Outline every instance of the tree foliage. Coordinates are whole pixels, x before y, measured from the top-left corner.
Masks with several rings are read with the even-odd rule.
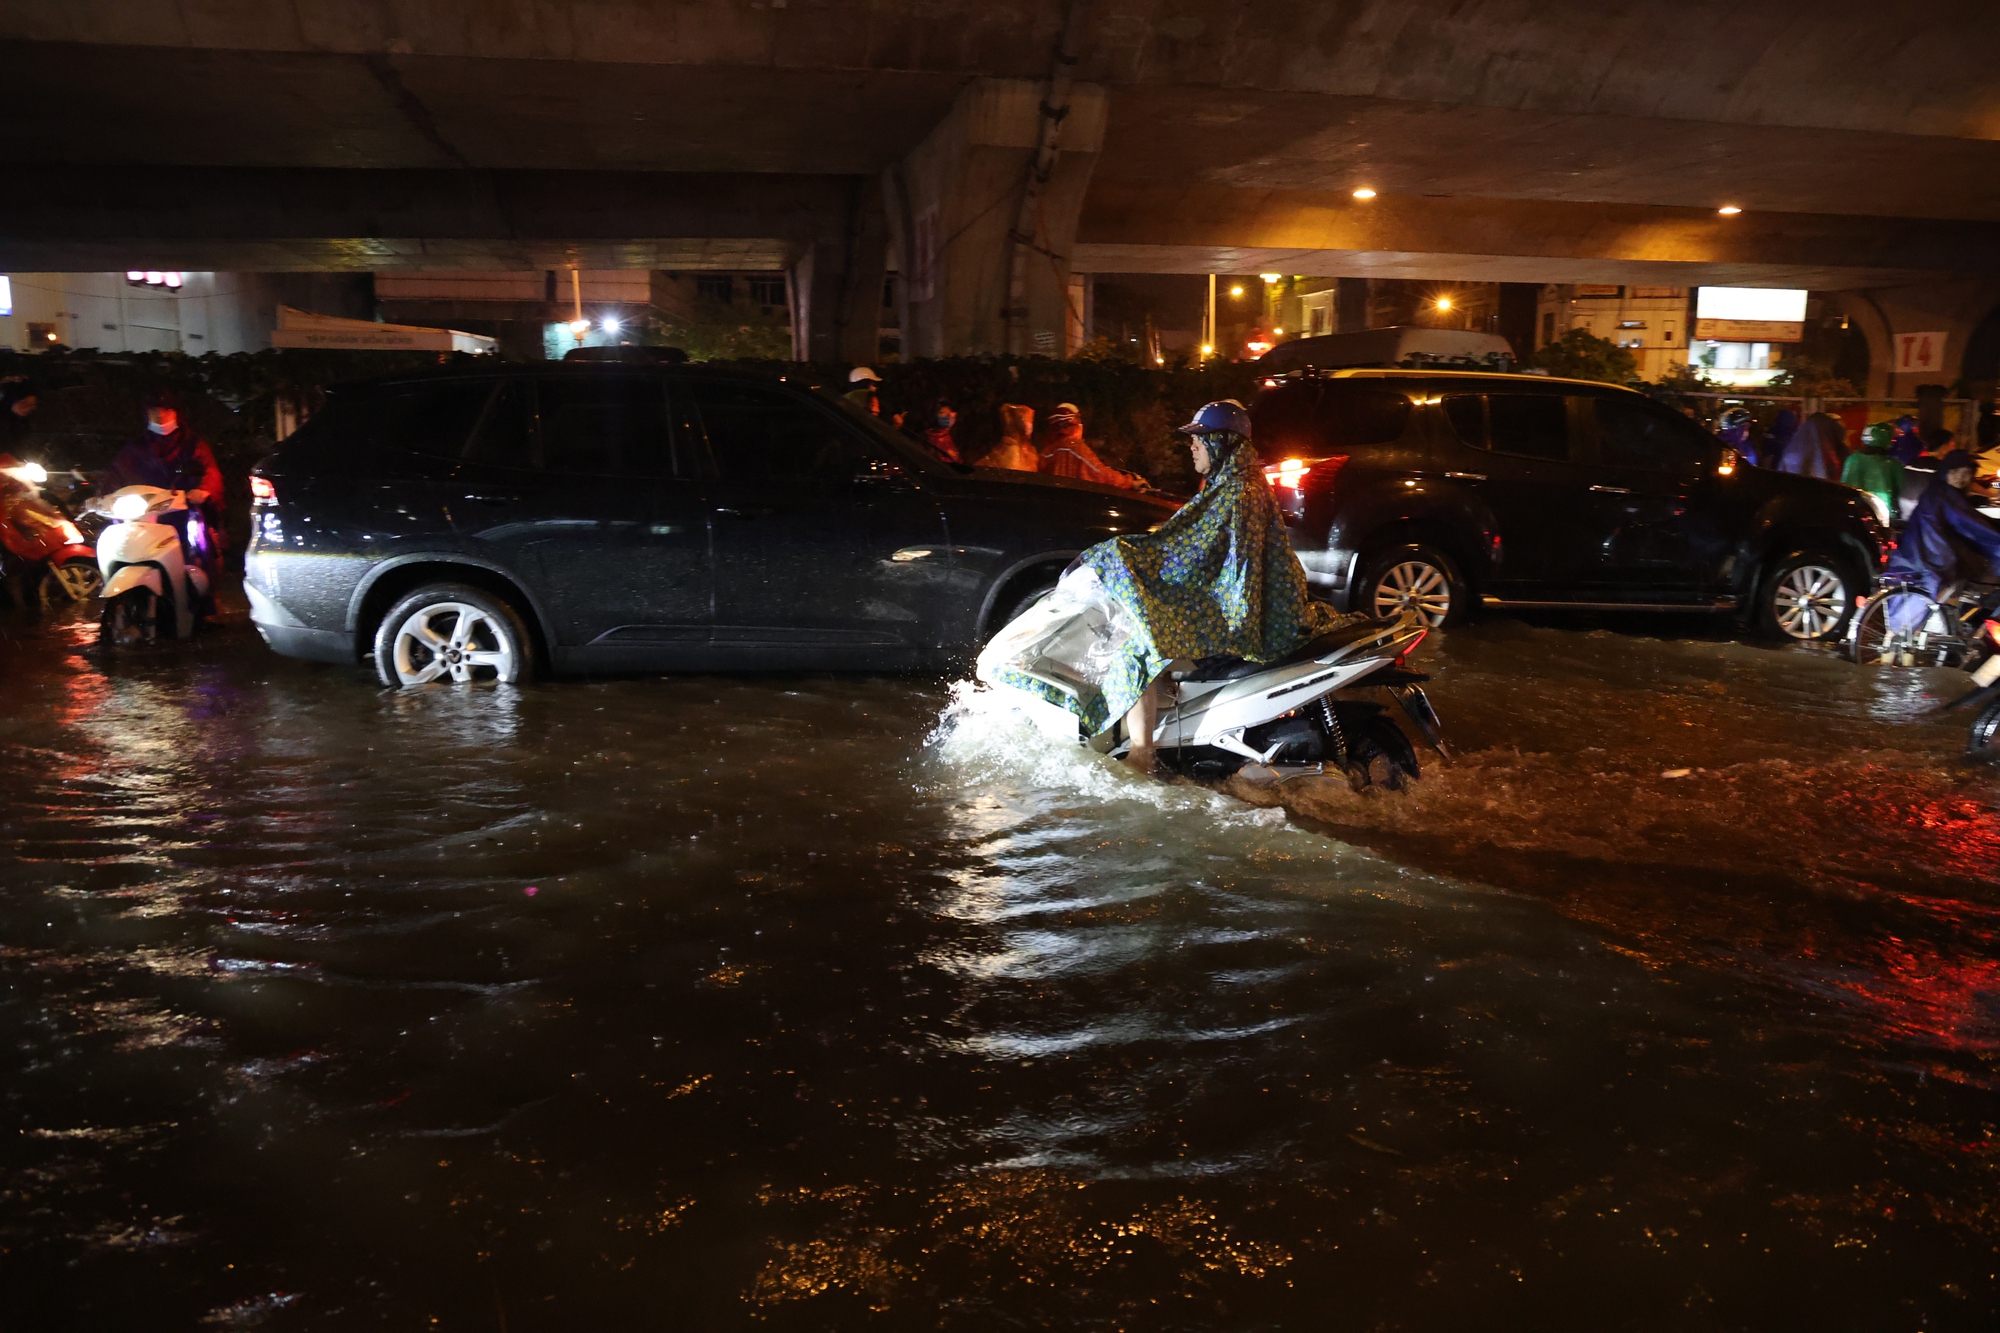
[[[1587,329],[1573,328],[1556,341],[1540,348],[1529,358],[1528,365],[1560,377],[1620,384],[1629,383],[1637,379],[1637,362],[1631,351],[1590,333]]]

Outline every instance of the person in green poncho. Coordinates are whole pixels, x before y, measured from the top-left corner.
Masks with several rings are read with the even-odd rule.
[[[1840,481],[1874,496],[1882,505],[1881,514],[1885,523],[1894,521],[1898,513],[1898,498],[1902,487],[1904,468],[1890,453],[1897,427],[1885,421],[1871,424],[1863,431],[1863,448],[1847,457],[1842,469]]]
[[[1309,597],[1305,573],[1293,551],[1259,459],[1250,444],[1251,420],[1240,402],[1228,400],[1206,404],[1180,432],[1188,436],[1194,468],[1203,480],[1196,496],[1152,532],[1115,537],[1085,551],[1076,562],[1094,570],[1107,592],[1133,615],[1141,629],[1122,645],[1100,695],[1078,712],[1090,734],[1101,732],[1124,714],[1130,743],[1127,761],[1149,770],[1157,760],[1152,738],[1167,683],[1161,678],[1171,662],[1225,656],[1256,662],[1278,661],[1303,643],[1355,619]]]

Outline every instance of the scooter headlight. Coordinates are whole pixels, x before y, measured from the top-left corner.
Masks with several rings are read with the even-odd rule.
[[[113,517],[122,521],[134,521],[144,516],[150,507],[144,495],[128,494],[116,498],[112,503],[110,511]]]

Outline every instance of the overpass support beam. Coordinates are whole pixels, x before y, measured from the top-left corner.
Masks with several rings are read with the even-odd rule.
[[[1034,165],[1044,117],[1042,83],[1031,80],[979,78],[965,86],[947,117],[905,159],[886,173],[883,191],[901,275],[903,344],[906,357],[993,354],[1008,352],[1010,272],[1017,243],[1027,246],[1025,298],[1017,350],[1056,356],[1065,354],[1083,313],[1071,310],[1071,259],[1084,197],[1103,139],[1106,99],[1101,85],[1073,84],[1061,120],[1056,161],[1039,194],[1031,233],[1013,234]]]
[[[887,231],[881,191],[872,179],[856,177],[849,182],[845,209],[822,219],[812,240],[804,244],[787,271],[793,315],[793,356],[799,361],[867,363],[877,360],[879,330],[883,320],[882,302],[887,272]]]

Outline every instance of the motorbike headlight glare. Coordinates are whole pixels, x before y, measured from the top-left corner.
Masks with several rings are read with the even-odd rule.
[[[39,485],[47,482],[47,471],[40,463],[28,462],[21,469],[21,474],[25,480],[33,484]]]
[[[144,516],[150,507],[144,496],[133,494],[116,497],[111,506],[111,513],[114,518],[124,521],[134,521]]]

